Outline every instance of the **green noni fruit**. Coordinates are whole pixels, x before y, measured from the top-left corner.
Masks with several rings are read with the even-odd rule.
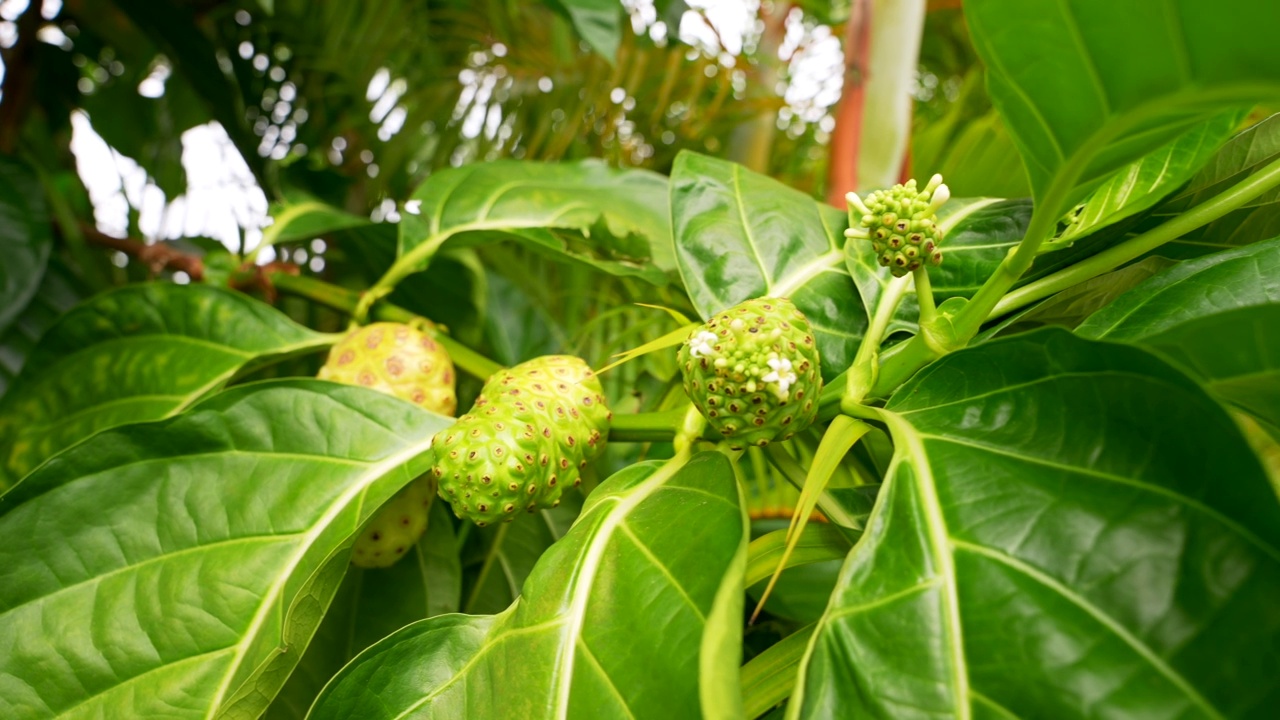
[[[405,400],[431,411],[452,416],[456,410],[454,366],[448,352],[427,334],[409,325],[383,322],[356,328],[334,345],[325,364],[318,373],[319,378],[347,384],[364,386]],[[386,567],[398,560],[425,530],[434,482],[430,476],[424,476],[408,486],[378,511],[362,532],[353,549],[352,564],[363,567]]]
[[[808,321],[789,299],[781,298],[752,299],[717,314],[694,331],[679,351],[678,360],[683,376],[684,390],[711,426],[721,434],[733,449],[765,445],[774,440],[784,440],[810,425],[816,416],[822,384],[819,355]]]
[[[318,374],[318,378],[367,387],[396,396],[439,414],[453,416],[457,408],[454,365],[446,350],[427,334],[409,325],[385,322],[380,322],[357,328],[332,347],[328,359]]]
[[[388,567],[404,556],[425,531],[429,509],[433,498],[434,484],[430,476],[423,476],[412,482],[378,510],[363,531],[353,547],[352,564],[363,568]]]
[[[457,515],[483,526],[498,520],[511,521],[521,510],[529,512],[558,505],[564,488],[580,484],[580,470],[603,451],[611,418],[598,378],[580,358],[547,355],[496,373],[485,385],[472,410],[433,438],[436,461],[431,471],[439,484],[439,495],[449,502]]]

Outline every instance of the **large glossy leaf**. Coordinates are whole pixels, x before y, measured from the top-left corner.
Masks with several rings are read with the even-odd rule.
[[[788,296],[811,322],[819,348],[824,378],[829,379],[849,367],[867,322],[856,289],[844,265],[843,232],[847,225],[846,214],[767,177],[730,162],[686,151],[677,157],[671,176],[671,210],[676,252],[684,285],[696,309],[704,318],[750,298],[766,296]]]
[[[342,671],[317,702],[313,718],[453,718],[700,717],[699,706],[707,717],[740,717],[738,667],[741,651],[742,572],[745,565],[747,529],[732,468],[723,454],[701,453],[678,471],[651,462],[627,468],[597,488],[571,532],[547,551],[525,584],[521,598],[500,616],[449,615],[411,625],[368,650]]]
[[[401,561],[386,569],[350,569],[302,658],[264,716],[269,719],[303,718],[325,684],[352,658],[378,641],[412,622],[459,610],[461,573],[452,515],[445,502],[433,502],[426,532]]]
[[[1158,256],[1152,256],[1117,270],[1103,274],[1062,291],[992,326],[975,336],[975,343],[998,336],[1015,334],[1048,326],[1058,326],[1073,330],[1097,311],[1142,282],[1176,263]]]
[[[1276,428],[1280,428],[1280,238],[1182,263],[1148,279],[1090,317],[1078,330],[1085,337],[1138,343],[1155,349],[1196,375],[1215,394]]]
[[[468,165],[435,173],[415,191],[400,222],[399,256],[388,275],[399,278],[424,267],[436,250],[451,240],[477,242],[512,239],[543,253],[584,263],[611,274],[636,276],[661,285],[675,266],[671,254],[665,178],[649,171],[612,169],[596,161],[560,164],[501,161]]]
[[[939,266],[929,268],[930,280],[936,303],[952,297],[970,297],[996,269],[1013,246],[1017,245],[1025,233],[1032,207],[1028,199],[1006,200],[979,198],[952,200],[939,211],[939,224],[944,233],[943,249],[945,261]],[[898,331],[917,332],[919,308],[913,286],[907,278],[895,280],[888,269],[880,266],[869,242],[853,239],[845,243],[845,262],[867,309],[868,317],[873,317],[884,302],[899,302],[888,328],[888,334]]]
[[[170,416],[223,386],[232,377],[269,359],[321,348],[334,339],[299,326],[271,307],[238,293],[207,286],[182,286],[158,283],[130,286],[95,296],[66,314],[42,339],[11,390],[0,402],[0,483],[17,480],[56,452],[104,428]]]
[[[1280,700],[1280,605],[1280,504],[1231,417],[1193,381],[1141,348],[1082,340],[1060,329],[1047,329],[966,349],[934,363],[901,388],[878,415],[893,435],[897,452],[866,533],[845,562],[837,590],[816,632],[791,705],[791,717],[975,718],[1194,717],[1270,718]]]
[[[0,258],[4,258],[0,265],[0,334],[5,331],[26,306],[38,289],[53,244],[39,184],[34,175],[22,165],[4,156],[0,156]]]
[[[1156,205],[1163,197],[1184,184],[1210,159],[1237,129],[1241,120],[1241,112],[1231,110],[1198,125],[1174,140],[1114,173],[1086,199],[1068,227],[1055,242],[1070,242]]]
[[[1275,28],[1280,27],[1280,6],[1270,0],[1230,0],[1214,4],[1195,0],[1145,0],[1141,2],[1104,3],[1093,0],[975,0],[964,4],[975,47],[988,71],[988,90],[1021,151],[1039,208],[1052,220],[1112,173],[1224,110],[1280,98],[1280,57],[1267,50]]]
[[[0,716],[15,719],[66,717],[139,718],[255,717],[263,710],[299,658],[347,569],[349,545],[360,527],[385,500],[428,466],[430,437],[450,421],[408,403],[365,389],[309,379],[242,386],[226,392],[171,420],[108,430],[53,459],[0,499]]]

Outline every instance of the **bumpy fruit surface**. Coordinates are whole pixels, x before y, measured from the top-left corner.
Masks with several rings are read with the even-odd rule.
[[[734,450],[751,445],[762,446],[773,440],[785,440],[811,424],[816,415],[822,383],[818,350],[807,319],[790,301],[784,298],[752,299],[718,314],[692,333],[679,352],[678,361],[682,370],[685,392],[714,429],[720,432]]]
[[[499,520],[510,521],[522,510],[529,512],[558,505],[564,488],[581,483],[580,469],[602,452],[611,419],[598,379],[582,360],[567,356],[549,356],[529,361],[491,376],[471,411],[433,438],[436,461],[431,471],[439,484],[439,495],[450,503],[456,515],[482,526]]]
[[[364,386],[394,395],[437,413],[452,416],[457,410],[454,366],[447,352],[430,336],[408,325],[384,322],[372,324],[355,329],[331,348],[330,355],[317,377],[343,383]]]
[[[542,427],[578,468],[582,467],[601,454],[612,415],[606,403],[602,387],[591,368],[580,358],[563,355],[552,355],[534,359],[497,373],[485,387],[476,403],[477,409],[497,400],[513,405],[517,410],[531,412],[537,417],[547,416],[551,422]]]
[[[426,529],[428,514],[435,485],[429,476],[419,477],[379,509],[363,531],[353,547],[352,564],[363,568],[388,567],[405,555]]]
[[[886,190],[873,192],[864,200],[855,193],[850,193],[847,197],[852,212],[858,212],[860,216],[845,233],[846,237],[871,240],[879,264],[890,269],[894,276],[901,277],[922,267],[925,262],[935,265],[941,264],[943,232],[938,224],[936,213],[951,196],[940,175],[934,175],[923,190],[918,190],[914,179]]]

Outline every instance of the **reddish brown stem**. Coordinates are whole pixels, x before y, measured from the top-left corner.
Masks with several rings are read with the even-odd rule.
[[[149,244],[139,240],[114,237],[101,232],[91,225],[82,224],[81,231],[86,241],[92,244],[122,252],[146,264],[154,275],[165,269],[184,272],[195,282],[204,281],[205,269],[201,257],[184,252],[164,243]],[[269,303],[274,303],[278,294],[270,279],[272,274],[281,273],[292,275],[300,275],[300,268],[296,264],[287,262],[273,262],[261,266],[246,264],[229,280],[229,288],[242,290],[259,289]]]
[[[848,192],[856,191],[858,184],[857,164],[859,156],[870,46],[871,10],[870,0],[853,0],[845,30],[845,60],[844,87],[837,111],[835,128],[832,135],[828,167],[827,200],[830,204],[843,209],[846,205],[845,197]]]
[[[86,240],[92,244],[116,250],[136,258],[147,265],[154,274],[166,269],[185,272],[193,281],[201,281],[204,277],[204,267],[201,258],[183,252],[163,243],[150,244],[137,240],[113,237],[101,232],[91,225],[82,224],[81,231]]]

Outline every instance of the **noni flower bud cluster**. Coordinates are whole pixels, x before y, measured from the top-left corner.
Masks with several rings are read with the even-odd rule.
[[[935,174],[923,189],[917,189],[915,180],[869,194],[865,200],[855,193],[848,193],[847,199],[851,209],[861,215],[844,234],[847,238],[870,239],[880,265],[888,267],[894,276],[901,277],[922,267],[924,261],[937,266],[942,260],[941,243],[944,235],[937,221],[936,212],[950,199],[950,192],[940,175]]]

